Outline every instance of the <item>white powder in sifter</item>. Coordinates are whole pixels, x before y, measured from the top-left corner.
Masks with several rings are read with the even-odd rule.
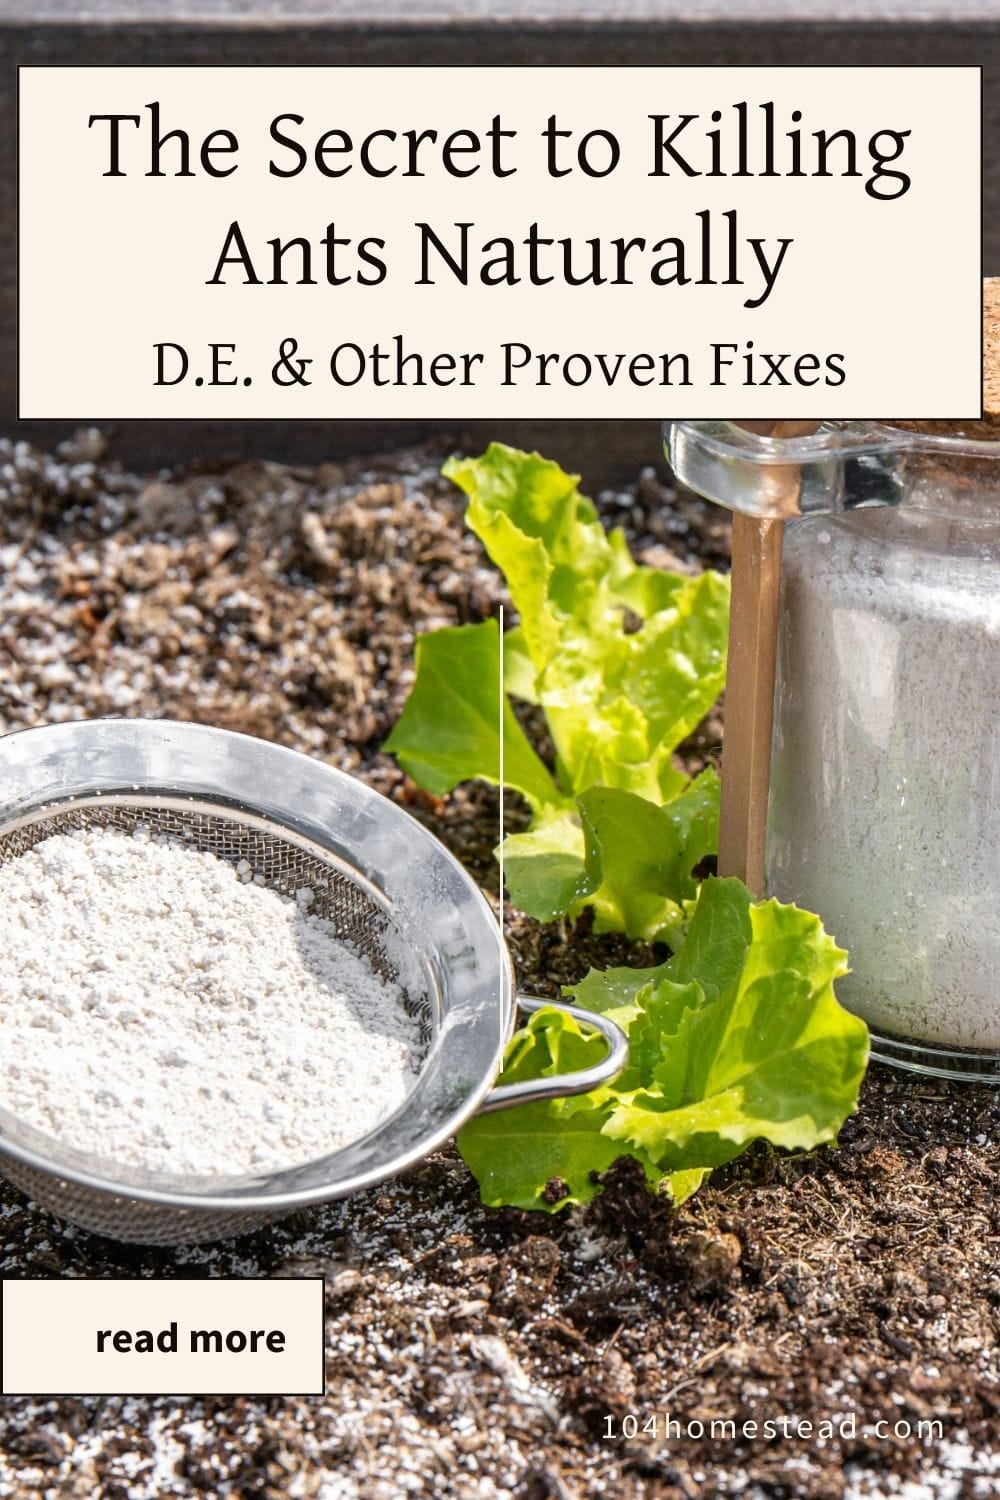
[[[249,870],[175,842],[95,827],[49,837],[0,867],[0,1106],[62,1142],[124,1166],[174,1174],[239,1174],[265,1172],[316,1158],[363,1135],[400,1104],[416,1079],[418,1024],[404,1011],[400,989],[375,973],[368,962],[335,937],[329,922],[308,913],[309,891],[294,902],[249,880]]]
[[[875,1026],[893,1034],[938,1044],[1000,1050],[1000,525],[986,498],[974,496],[964,517],[871,509],[842,518],[812,517],[786,527],[773,771],[768,826],[768,890],[812,909],[850,951],[852,974],[837,986],[841,999]]]

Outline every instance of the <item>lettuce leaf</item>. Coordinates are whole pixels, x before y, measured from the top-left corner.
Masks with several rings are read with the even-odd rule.
[[[684,902],[697,894],[692,870],[707,855],[716,851],[718,841],[719,783],[716,773],[709,768],[664,807],[657,807],[628,791],[596,786],[577,799],[583,826],[588,897],[595,910],[595,931],[621,930],[634,939],[663,940],[676,948],[685,924]]]
[[[547,817],[531,830],[508,836],[497,852],[503,859],[506,883],[514,904],[539,920],[553,920],[564,914],[576,918],[587,905],[593,907],[595,931],[622,931],[632,938],[678,945],[686,920],[686,904],[697,892],[692,870],[718,846],[719,779],[709,768],[662,808],[630,792],[596,785],[575,800],[575,808]]]
[[[633,791],[659,802],[682,788],[685,780],[672,766],[673,751],[713,705],[724,683],[728,620],[729,581],[713,571],[692,578],[635,565],[621,532],[606,533],[591,502],[578,492],[578,476],[567,475],[556,463],[494,443],[479,460],[449,459],[442,471],[470,496],[465,518],[503,574],[521,621],[509,681],[542,707],[556,747],[558,777],[565,793],[579,793],[598,783]]]
[[[588,1202],[600,1188],[592,1178],[618,1156],[629,1155],[678,1202],[690,1195],[710,1169],[730,1160],[758,1138],[787,1149],[808,1149],[833,1140],[844,1119],[854,1110],[867,1061],[868,1037],[865,1023],[839,1006],[833,982],[846,971],[846,957],[813,915],[775,901],[755,902],[740,881],[710,879],[701,884],[687,938],[677,954],[656,969],[594,971],[568,990],[582,1007],[613,1016],[629,1034],[630,1063],[613,1083],[573,1099],[559,1099],[472,1119],[458,1135],[461,1153],[479,1181],[484,1203],[550,1210],[569,1202]],[[502,1080],[544,1077],[593,1061],[597,1053],[572,1020],[546,1009],[535,1014],[511,1044]]]
[[[576,916],[585,905],[592,888],[587,876],[585,839],[580,820],[571,810],[561,815],[544,821],[526,832],[509,835],[496,852],[502,858],[505,882],[513,904],[539,921],[553,921],[564,915]]]
[[[385,745],[414,780],[439,796],[463,781],[478,778],[498,785],[500,777],[500,663],[498,622],[491,619],[480,624],[443,629],[418,640],[416,647],[416,683]],[[508,701],[504,701],[504,781],[523,795],[535,812],[564,803],[543,761],[532,748]]]

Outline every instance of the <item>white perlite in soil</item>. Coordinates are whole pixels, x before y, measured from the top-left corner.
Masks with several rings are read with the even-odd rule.
[[[850,518],[812,517],[786,527],[774,760],[768,828],[768,890],[820,913],[826,927],[850,952],[852,974],[837,985],[840,998],[875,1026],[891,1033],[938,1044],[1000,1049],[1000,524],[952,524],[934,517],[912,520],[893,510],[866,510]]]
[[[374,973],[367,961],[335,938],[327,921],[308,913],[308,891],[298,903],[249,881],[249,871],[189,847],[106,829],[93,828],[48,838],[0,867],[0,1102],[6,1110],[57,1139],[125,1166],[176,1174],[236,1174],[264,1172],[310,1160],[360,1137],[402,1102],[416,1075],[417,1025],[404,1011],[399,990]]]

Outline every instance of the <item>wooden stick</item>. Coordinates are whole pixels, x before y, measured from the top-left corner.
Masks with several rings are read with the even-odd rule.
[[[740,877],[756,897],[763,896],[766,817],[769,786],[781,563],[784,522],[735,513],[732,521],[732,600],[729,638],[718,867],[720,875]]]
[[[784,521],[736,513],[733,518],[732,545],[732,594],[727,677],[718,868],[720,875],[737,875],[758,899],[765,894],[765,841],[770,772]],[[799,480],[795,467],[762,468],[761,482],[773,491],[769,507],[794,515]],[[773,438],[800,436],[815,431],[816,424],[788,420],[767,425]]]

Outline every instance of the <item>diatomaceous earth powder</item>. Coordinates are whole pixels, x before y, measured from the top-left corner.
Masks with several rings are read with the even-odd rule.
[[[851,974],[838,984],[838,996],[872,1024],[893,1035],[963,1048],[1000,1049],[1000,524],[973,517],[957,525],[936,516],[908,519],[903,510],[863,510],[850,517],[809,517],[786,527],[774,760],[768,830],[768,890],[819,913],[826,927],[850,952]]]
[[[400,1104],[415,1080],[418,1046],[416,1022],[404,1011],[400,991],[334,936],[329,922],[308,913],[309,891],[292,900],[252,882],[248,869],[176,842],[94,827],[50,837],[0,867],[0,1106],[56,1139],[125,1167],[175,1174],[238,1174],[264,1172],[313,1159],[363,1135]]]

